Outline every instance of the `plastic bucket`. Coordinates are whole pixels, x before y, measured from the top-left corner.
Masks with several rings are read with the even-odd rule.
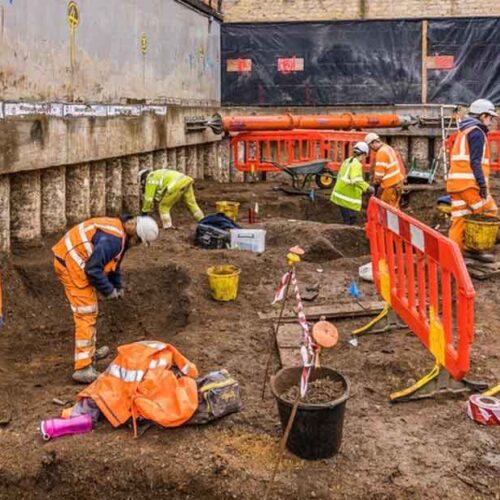
[[[231,265],[221,265],[219,266],[214,266],[207,269],[208,278],[209,284],[213,298],[218,301],[231,301],[237,298],[239,279],[241,271],[238,267]]]
[[[349,396],[350,388],[349,380],[333,369],[323,367],[312,370],[309,381],[328,377],[333,380],[341,380],[344,386],[344,394],[339,398],[330,402],[319,404],[313,404],[299,403],[297,413],[287,441],[287,448],[296,455],[304,459],[312,460],[329,458],[339,451],[341,443],[346,402]],[[294,404],[281,398],[281,394],[285,392],[293,385],[299,385],[302,367],[282,368],[275,376],[271,377],[270,388],[276,400],[283,431],[286,427]]]
[[[487,251],[492,249],[495,244],[500,224],[500,220],[496,217],[489,217],[482,215],[470,215],[465,217],[464,244],[467,249],[475,251]]]
[[[240,203],[236,202],[224,201],[217,201],[216,204],[216,213],[222,213],[236,222],[237,221]]]

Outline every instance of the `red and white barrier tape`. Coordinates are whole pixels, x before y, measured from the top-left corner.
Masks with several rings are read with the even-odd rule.
[[[500,399],[489,396],[483,396],[479,394],[474,394],[469,399],[467,410],[469,417],[478,423],[485,425],[500,425]]]
[[[301,397],[304,397],[307,391],[309,378],[315,359],[317,346],[313,340],[306,318],[294,267],[292,266],[282,277],[279,285],[276,289],[273,304],[285,300],[285,293],[290,280],[293,287],[297,305],[297,309],[298,321],[303,331],[303,338],[300,350],[303,366],[301,377],[300,391]]]

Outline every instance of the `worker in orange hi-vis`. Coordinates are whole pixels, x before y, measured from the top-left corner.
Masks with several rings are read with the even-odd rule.
[[[147,245],[158,237],[159,230],[156,222],[149,216],[135,217],[124,215],[119,218],[102,217],[89,219],[73,227],[65,235],[52,249],[54,256],[54,268],[59,281],[63,284],[66,296],[71,306],[75,327],[75,349],[74,353],[75,371],[72,377],[75,382],[89,384],[100,375],[93,365],[93,359],[101,359],[109,355],[109,349],[106,345],[96,350],[96,326],[98,311],[98,292],[107,299],[117,299],[123,297],[124,292],[122,283],[120,266],[125,253],[129,248],[142,242]]]
[[[377,190],[377,196],[386,203],[398,209],[400,200],[402,195],[404,176],[397,153],[392,147],[382,142],[379,136],[375,133],[370,133],[366,135],[364,142],[369,145],[370,149],[376,152],[372,183]]]
[[[452,222],[449,233],[449,237],[458,244],[462,251],[464,250],[464,216],[471,214],[480,214],[493,217],[497,215],[498,210],[494,200],[490,194],[489,183],[490,160],[491,156],[489,144],[487,138],[488,128],[492,123],[493,118],[498,116],[493,103],[485,99],[478,99],[471,104],[468,115],[460,121],[459,129],[450,154],[450,166],[447,179],[446,188],[451,197],[452,206],[451,211]],[[467,256],[480,258],[482,254],[469,254]]]

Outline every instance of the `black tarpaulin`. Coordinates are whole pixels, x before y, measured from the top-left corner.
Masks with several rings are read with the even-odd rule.
[[[222,24],[222,100],[224,105],[319,105],[417,103],[421,101],[421,21],[358,21],[352,22],[238,24]]]
[[[429,21],[428,36],[428,52],[431,64],[435,63],[436,55],[439,66],[445,66],[445,69],[428,69],[428,92],[429,102],[436,103],[464,103],[469,104],[477,98],[486,98],[492,100],[495,104],[500,104],[500,18],[477,18],[475,19],[449,19]],[[445,63],[440,65],[440,61]]]

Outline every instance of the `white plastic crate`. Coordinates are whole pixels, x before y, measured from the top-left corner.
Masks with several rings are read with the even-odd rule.
[[[231,248],[234,249],[246,250],[258,253],[261,253],[265,251],[265,242],[266,230],[260,229],[230,229],[231,237]]]

